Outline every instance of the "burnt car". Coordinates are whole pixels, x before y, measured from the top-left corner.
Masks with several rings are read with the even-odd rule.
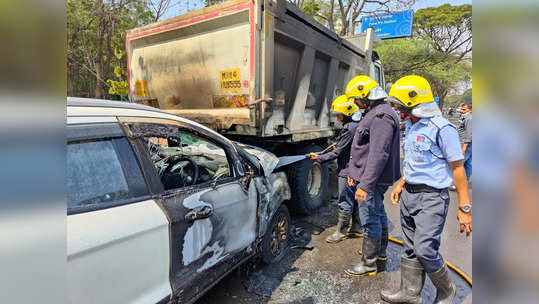
[[[192,303],[231,271],[254,256],[259,255],[265,263],[275,262],[285,254],[289,236],[290,215],[283,201],[290,199],[290,190],[285,173],[277,170],[279,159],[269,152],[255,147],[240,145],[199,124],[151,107],[129,103],[77,98],[67,98],[67,276],[69,301],[75,303]]]

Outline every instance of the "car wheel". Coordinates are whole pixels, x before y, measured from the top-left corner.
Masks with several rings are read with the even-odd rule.
[[[263,262],[269,264],[277,262],[281,260],[287,248],[290,235],[290,215],[288,209],[285,205],[281,205],[277,211],[276,211],[271,220],[264,236],[262,243],[261,253]]]
[[[291,190],[291,200],[287,203],[291,211],[295,214],[310,215],[317,211],[324,203],[326,196],[329,176],[329,172],[327,164],[322,164],[306,159],[290,166],[287,176]],[[310,152],[317,152],[323,150],[318,146],[312,146],[301,150],[299,154],[306,154]]]

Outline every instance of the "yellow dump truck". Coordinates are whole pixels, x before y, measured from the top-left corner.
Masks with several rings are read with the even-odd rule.
[[[330,113],[330,104],[335,97],[343,93],[347,81],[358,74],[368,74],[381,84],[385,84],[382,67],[372,47],[376,37],[372,30],[353,37],[341,37],[284,0],[233,0],[128,31],[126,41],[130,101],[154,106],[213,128],[231,139],[265,148],[280,156],[320,151],[339,128],[338,122]],[[292,211],[309,214],[318,209],[325,199],[329,175],[327,165],[320,165],[307,160],[288,166],[287,173],[293,197],[288,204]]]

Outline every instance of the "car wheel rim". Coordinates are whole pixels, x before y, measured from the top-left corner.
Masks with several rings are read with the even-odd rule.
[[[313,163],[313,165],[309,171],[308,176],[307,182],[308,188],[308,192],[312,199],[313,198],[317,196],[318,196],[322,187],[322,168],[320,164],[318,163]]]
[[[274,226],[272,228],[271,241],[270,246],[271,252],[274,256],[278,256],[283,250],[287,243],[288,237],[288,225],[289,225],[287,217],[283,214],[280,215]]]

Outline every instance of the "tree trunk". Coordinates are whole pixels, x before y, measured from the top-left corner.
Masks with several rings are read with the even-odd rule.
[[[74,96],[74,80],[76,68],[75,65],[77,64],[72,60],[68,60],[67,80],[67,96]]]
[[[329,6],[330,4],[328,19],[328,23],[329,27],[332,31],[336,30],[334,28],[334,8],[335,0],[330,0]]]
[[[96,80],[94,94],[95,98],[99,98],[97,99],[103,98],[102,89],[102,84],[103,56],[103,31],[104,30],[100,29],[98,31],[98,35],[97,40],[98,38],[97,49],[97,55],[95,68],[96,70]]]
[[[103,45],[104,35],[106,23],[104,19],[105,17],[103,0],[99,0],[96,4],[97,8],[96,14],[100,19],[97,29],[97,54],[95,68],[96,76],[96,80],[94,92],[94,96],[99,99],[103,97],[102,91],[103,67]]]

